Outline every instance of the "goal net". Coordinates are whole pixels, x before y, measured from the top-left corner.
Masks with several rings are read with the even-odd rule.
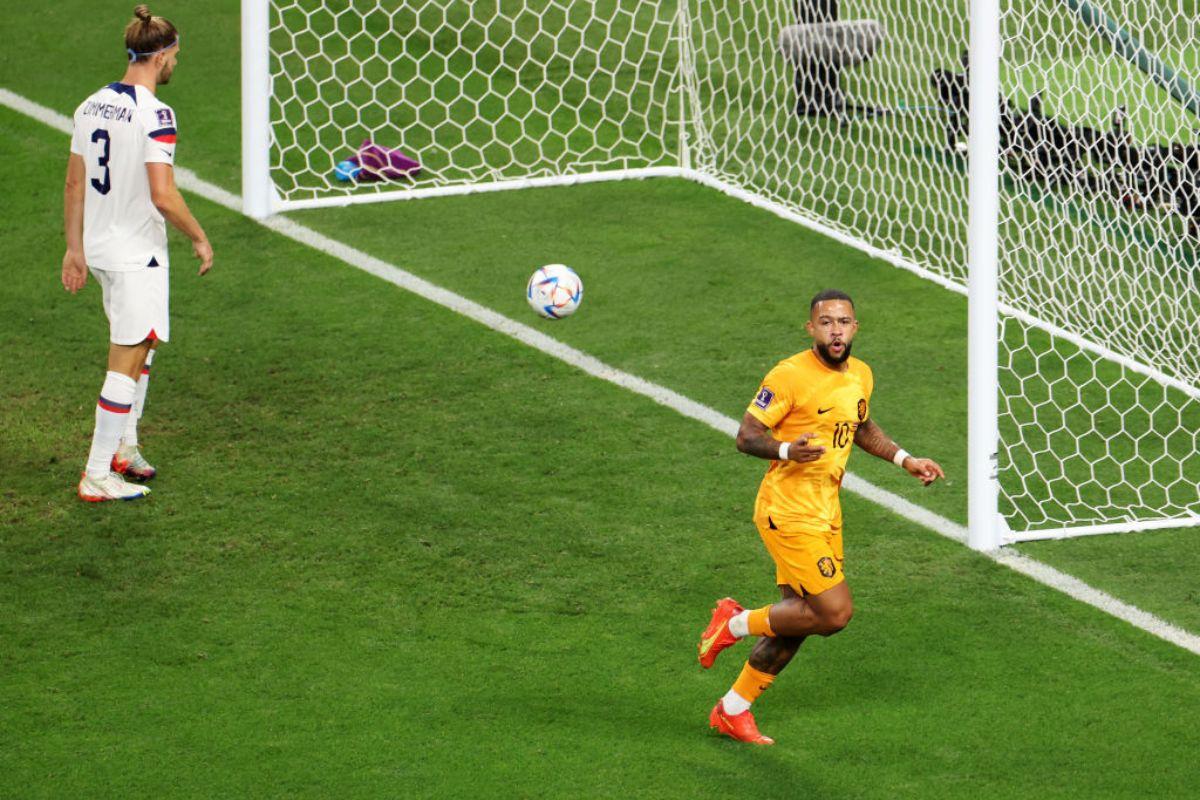
[[[1014,528],[1052,536],[1057,529],[1086,527],[1095,532],[1196,522],[1200,507],[1200,296],[1196,282],[1200,242],[1200,96],[1193,87],[1200,76],[1199,18],[1195,4],[1128,0],[1105,0],[1104,7],[1081,0],[1029,3],[1009,5],[1003,16],[1002,86],[1009,104],[1004,118],[1000,266],[1001,294],[1011,313],[1001,316],[1001,504]]]
[[[506,188],[589,178],[654,174],[654,167],[677,166],[681,110],[675,11],[654,0],[627,0],[606,4],[509,0],[421,0],[405,3],[335,0],[270,0],[267,20],[270,81],[270,176],[282,208],[315,205],[341,198],[364,200],[475,190],[496,184]],[[410,157],[420,167],[396,180],[345,180],[336,165],[357,156],[366,140]]]
[[[268,210],[655,175],[693,179],[809,225],[960,293],[967,289],[968,3],[925,0],[600,0],[591,4],[541,0],[410,0],[243,0],[263,15],[244,31],[247,64],[260,46],[268,58],[246,74],[247,109],[262,101],[262,141],[247,146],[247,165],[261,167],[254,185],[269,190]],[[999,542],[1200,523],[1200,296],[1196,284],[1200,246],[1200,98],[1193,87],[1200,76],[1200,16],[1190,0],[1171,4],[1133,0],[1002,0],[1000,54],[999,332]],[[410,166],[387,174],[379,149]]]

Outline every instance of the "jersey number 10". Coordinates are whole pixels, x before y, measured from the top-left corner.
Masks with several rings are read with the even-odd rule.
[[[852,440],[852,423],[848,422],[839,422],[834,425],[833,445],[837,448],[843,448],[848,446]]]

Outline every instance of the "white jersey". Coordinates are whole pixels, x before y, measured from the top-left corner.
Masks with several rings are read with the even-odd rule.
[[[83,156],[87,169],[84,210],[84,256],[89,267],[113,271],[129,271],[158,266],[168,267],[167,237],[164,219],[152,203],[146,163],[173,164],[176,138],[176,123],[173,110],[144,87],[113,82],[96,92],[81,104],[75,112],[71,152]]]

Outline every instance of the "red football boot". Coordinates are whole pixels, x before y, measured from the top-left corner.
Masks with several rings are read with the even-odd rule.
[[[760,733],[750,709],[736,715],[731,715],[724,711],[723,702],[719,700],[712,710],[709,717],[710,727],[716,729],[720,733],[740,741],[760,745],[774,745],[774,740]]]
[[[729,630],[728,624],[730,619],[744,610],[733,598],[726,597],[718,601],[712,615],[710,622],[707,627],[702,633],[698,646],[698,656],[701,666],[706,669],[711,668],[719,652],[739,641]]]

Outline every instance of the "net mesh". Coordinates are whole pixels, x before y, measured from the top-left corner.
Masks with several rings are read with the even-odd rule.
[[[543,0],[418,0],[403,6],[367,1],[272,0],[272,179],[286,200],[680,164],[880,248],[953,286],[966,287],[968,3],[924,0],[721,0],[550,2]],[[1200,100],[1188,111],[1190,85],[1200,76],[1196,0],[1107,0],[1103,8],[1073,0],[1008,0],[1002,3],[1000,285],[1003,314],[1000,342],[1001,511],[1016,532],[1200,516],[1200,294],[1196,287],[1200,169]],[[337,181],[333,169],[366,139],[402,150],[422,163],[419,176],[373,184]]]
[[[678,135],[677,49],[670,33],[673,11],[648,0],[597,5],[567,2],[425,0],[417,3],[273,0],[270,11],[272,180],[284,201],[351,193],[440,186],[675,164]],[[400,183],[342,182],[335,175],[336,164],[355,155],[367,139],[417,158],[422,172]]]
[[[1187,106],[1199,62],[1196,5],[1119,0],[1099,6],[1063,2],[1009,5],[1004,9],[1002,66],[1007,98],[1001,226],[1001,292],[1004,300],[1027,317],[1005,317],[1002,341],[1002,489],[1012,525],[1028,528],[1143,520],[1200,513],[1200,460],[1196,448],[1200,413],[1195,386],[1200,385],[1200,295],[1196,287],[1198,145],[1200,94],[1191,112]],[[1083,347],[1045,333],[1046,323],[1075,336]],[[1160,85],[1168,71],[1181,77],[1175,97]]]

